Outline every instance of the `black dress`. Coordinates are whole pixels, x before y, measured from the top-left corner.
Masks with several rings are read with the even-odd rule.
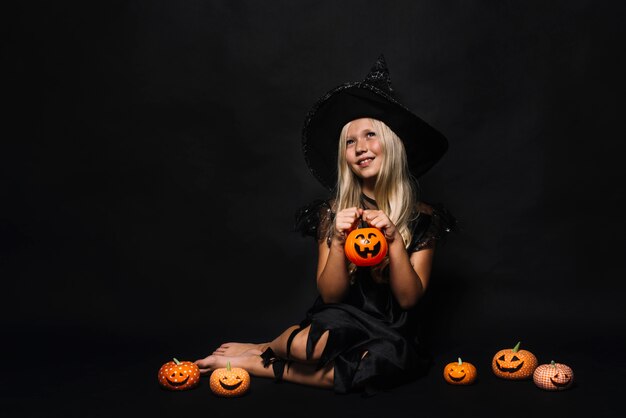
[[[334,366],[334,390],[338,393],[361,391],[365,394],[372,394],[379,390],[407,382],[423,374],[430,364],[430,357],[421,346],[418,336],[417,309],[404,310],[400,307],[387,283],[374,279],[370,267],[357,267],[347,295],[341,303],[324,303],[319,295],[300,324],[300,329],[310,325],[307,347],[307,357],[311,356],[316,343],[325,331],[329,331],[328,341],[316,367],[321,368],[332,362]],[[432,210],[432,214],[421,213],[412,224],[413,237],[408,252],[418,251],[432,245],[455,227],[456,221],[445,208],[437,205],[428,205]],[[298,211],[296,227],[303,235],[311,236],[320,241],[325,239],[329,228],[333,225],[334,214],[328,201],[318,200]]]

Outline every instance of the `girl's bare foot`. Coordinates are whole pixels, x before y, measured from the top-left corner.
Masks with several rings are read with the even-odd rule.
[[[211,355],[220,356],[237,356],[247,354],[251,354],[258,355],[262,353],[269,345],[269,343],[261,343],[257,344],[253,343],[247,343],[229,342],[223,344],[214,351]]]
[[[244,368],[252,374],[261,375],[266,374],[270,377],[272,372],[267,370],[262,365],[262,360],[259,355],[245,354],[238,356],[224,356],[210,355],[202,359],[197,360],[193,363],[197,364],[202,375],[209,374],[216,369],[227,367],[227,363],[230,363],[231,367],[237,367]]]

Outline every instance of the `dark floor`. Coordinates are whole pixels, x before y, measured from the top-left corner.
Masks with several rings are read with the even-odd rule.
[[[620,416],[625,364],[623,338],[595,338],[591,340],[562,342],[556,345],[563,356],[558,361],[569,364],[575,371],[576,383],[571,389],[560,392],[549,392],[539,389],[530,381],[507,381],[495,377],[490,370],[491,356],[502,347],[492,341],[436,348],[433,366],[427,376],[416,381],[370,397],[363,397],[357,394],[339,395],[329,391],[287,383],[276,384],[272,380],[252,377],[251,390],[241,398],[217,398],[208,388],[208,378],[203,378],[199,387],[185,392],[170,392],[159,388],[156,376],[161,365],[170,359],[171,341],[103,336],[81,337],[72,348],[66,335],[42,335],[47,341],[45,345],[21,345],[16,341],[24,340],[21,332],[10,332],[8,341],[13,341],[13,345],[5,344],[5,371],[1,393],[3,417],[69,417],[172,416],[238,417],[248,413],[254,416],[342,417],[347,416],[372,417],[401,415],[408,416],[567,417],[575,416],[608,417]],[[460,356],[477,366],[479,378],[473,386],[453,386],[444,382],[441,372],[444,365]],[[218,341],[191,341],[185,345],[187,351],[175,353],[179,359],[195,359],[197,352],[206,352],[205,346],[216,345]],[[550,348],[540,348],[531,335],[529,344],[535,344],[534,352],[541,363],[549,363]]]

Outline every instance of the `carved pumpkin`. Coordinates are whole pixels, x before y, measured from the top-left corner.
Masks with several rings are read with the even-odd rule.
[[[467,362],[463,362],[461,358],[459,357],[457,362],[453,362],[448,364],[444,367],[443,374],[445,381],[451,384],[458,385],[468,385],[474,383],[477,377],[477,371],[474,365]]]
[[[536,386],[542,389],[551,391],[560,390],[564,390],[570,388],[574,381],[574,375],[573,371],[568,365],[552,362],[549,364],[542,364],[536,368],[533,374],[533,380]]]
[[[159,382],[162,387],[171,390],[186,390],[198,386],[200,379],[200,372],[198,367],[195,363],[188,361],[180,361],[175,358],[173,360],[166,363],[160,368],[158,375]]]
[[[243,395],[248,391],[250,384],[250,375],[244,368],[231,368],[230,362],[227,362],[227,367],[215,369],[211,374],[210,379],[210,388],[214,394],[224,397],[234,397]]]
[[[513,349],[504,349],[497,352],[492,359],[492,369],[495,375],[501,378],[512,380],[516,380],[527,379],[531,377],[538,364],[536,356],[528,351],[519,349],[521,343],[519,341]]]
[[[365,227],[352,230],[346,239],[344,246],[346,257],[353,263],[358,266],[372,266],[378,264],[383,260],[387,253],[388,247],[387,242],[382,231],[376,228],[370,227]]]

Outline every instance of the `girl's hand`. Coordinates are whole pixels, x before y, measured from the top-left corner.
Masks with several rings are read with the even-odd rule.
[[[362,219],[370,225],[379,229],[383,232],[385,237],[388,242],[392,242],[395,237],[397,229],[395,225],[391,221],[387,215],[381,210],[364,210],[362,215]]]
[[[356,227],[360,220],[363,213],[363,209],[355,207],[344,209],[338,212],[335,217],[335,236],[339,238],[341,241],[345,241],[346,236],[350,231]]]

